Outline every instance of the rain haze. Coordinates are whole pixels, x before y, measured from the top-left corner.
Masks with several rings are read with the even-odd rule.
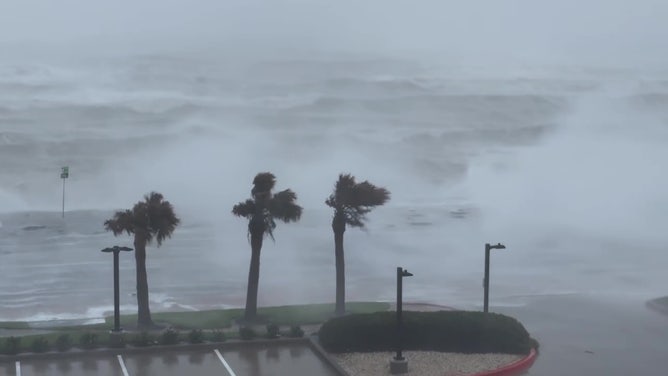
[[[570,362],[579,374],[633,375],[641,363],[655,373],[668,349],[666,319],[645,308],[646,301],[666,294],[668,183],[664,165],[668,158],[668,3],[664,1],[425,1],[117,1],[113,2],[24,0],[0,2],[0,320],[97,320],[111,312],[111,261],[98,250],[113,245],[133,245],[130,236],[114,237],[102,227],[115,210],[129,208],[151,190],[163,193],[183,222],[161,248],[149,247],[147,264],[152,311],[195,310],[244,306],[250,249],[246,221],[230,214],[233,204],[248,199],[254,174],[269,170],[277,176],[277,189],[293,188],[305,210],[299,223],[280,224],[263,248],[258,303],[264,305],[333,302],[335,275],[331,209],[324,203],[341,171],[389,189],[392,200],[371,212],[366,231],[348,230],[345,237],[347,301],[393,301],[394,267],[404,266],[416,275],[404,284],[405,300],[481,310],[484,243],[503,242],[508,249],[492,253],[491,310],[516,316],[541,343],[541,356],[531,373],[560,376],[559,362]],[[121,259],[122,311],[135,312],[134,257]],[[643,354],[626,353],[616,330],[643,322],[648,331],[630,329],[624,336]],[[61,218],[61,166],[70,166],[70,176],[65,183],[65,218]]]

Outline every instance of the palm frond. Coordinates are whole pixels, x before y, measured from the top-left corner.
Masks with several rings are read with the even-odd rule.
[[[164,240],[170,237],[180,223],[180,219],[176,215],[173,207],[169,201],[162,201],[162,194],[159,201],[152,200],[149,205],[149,213],[150,233],[155,234],[155,238],[158,246],[160,246]]]
[[[329,206],[334,208],[336,212],[342,214],[347,224],[353,227],[358,227],[363,228],[366,217],[373,207],[382,205],[388,201],[390,197],[390,193],[387,189],[373,185],[367,181],[356,183],[355,177],[350,174],[340,174],[335,186],[334,192],[329,196],[325,202]]]
[[[336,198],[337,197],[333,194],[332,194],[326,199],[325,204],[330,207],[335,208],[337,207]]]
[[[367,220],[366,216],[372,209],[368,207],[345,207],[343,210],[346,223],[352,227],[364,228],[366,220]]]
[[[251,191],[251,195],[256,199],[260,198],[264,198],[268,199],[271,191],[274,187],[276,182],[275,176],[270,172],[263,172],[256,175],[253,181],[253,187]]]
[[[144,196],[145,200],[137,202],[133,207],[132,212],[134,227],[135,232],[141,232],[145,239],[148,244],[152,241],[154,234],[150,230],[150,221],[149,212],[148,195]]]
[[[144,202],[150,206],[158,206],[163,200],[163,195],[157,192],[153,191],[148,194],[144,195]]]
[[[291,222],[295,222],[300,219],[302,212],[302,207],[296,204],[296,200],[297,198],[296,193],[289,189],[287,189],[277,193],[270,199],[268,208],[271,216],[287,223]]]
[[[332,207],[343,206],[347,205],[348,201],[350,201],[350,196],[355,186],[355,177],[350,174],[340,174],[338,179],[335,185],[334,192],[327,201],[329,201],[328,205]]]
[[[104,222],[104,226],[107,231],[112,231],[115,237],[125,232],[129,235],[133,234],[135,230],[133,214],[132,210],[126,210],[124,211],[119,211],[115,212],[112,218]]]
[[[237,216],[247,218],[249,221],[248,229],[249,235],[261,232],[269,236],[274,240],[273,231],[276,227],[275,218],[286,222],[291,222],[296,221],[301,217],[302,209],[296,202],[297,197],[295,193],[289,189],[277,193],[273,196],[271,191],[274,187],[276,182],[275,176],[269,172],[263,172],[256,175],[253,181],[252,198],[234,205],[232,213]]]
[[[353,189],[351,194],[350,203],[351,206],[364,206],[371,207],[383,205],[390,199],[390,192],[386,189],[381,187],[377,187],[367,181],[357,184]]]
[[[233,206],[232,212],[235,216],[242,217],[250,219],[256,211],[256,205],[254,201],[250,199],[246,199],[248,200],[239,203]]]
[[[104,222],[106,229],[117,235],[123,232],[130,234],[141,233],[148,244],[155,238],[159,247],[165,239],[170,237],[181,221],[176,215],[173,207],[169,201],[165,201],[162,194],[156,192],[152,192],[144,196],[144,200],[136,203],[131,210],[120,211],[115,213],[113,218]]]

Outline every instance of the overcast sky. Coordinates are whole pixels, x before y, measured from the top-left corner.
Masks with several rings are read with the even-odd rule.
[[[0,43],[21,44],[28,42],[72,43],[82,41],[133,45],[160,44],[173,46],[198,44],[203,46],[214,43],[227,46],[285,47],[306,49],[386,51],[415,50],[460,54],[473,54],[523,57],[611,59],[649,61],[665,60],[668,31],[668,1],[664,0],[432,0],[336,0],[123,0],[107,1],[85,0],[3,0],[0,4]]]

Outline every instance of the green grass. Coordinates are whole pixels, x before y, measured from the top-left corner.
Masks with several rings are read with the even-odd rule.
[[[173,312],[161,312],[152,314],[153,321],[159,324],[166,325],[183,330],[198,329],[227,328],[231,327],[234,321],[243,317],[244,309],[237,308],[233,309],[199,311]],[[334,304],[311,304],[307,305],[300,305],[269,307],[258,308],[259,322],[270,322],[280,325],[302,325],[322,323],[333,316]],[[351,313],[370,313],[389,309],[389,303],[365,302],[352,302],[347,304],[347,310]],[[120,319],[122,327],[130,328],[136,325],[137,315],[121,315]],[[109,328],[113,327],[113,317],[107,317],[104,324]]]
[[[179,338],[183,343],[187,341],[188,333],[193,329],[205,329],[205,338],[212,335],[211,329],[217,330],[224,329],[226,339],[234,339],[239,338],[239,331],[231,328],[234,320],[243,318],[244,309],[236,309],[178,312],[160,312],[151,314],[154,322],[164,326],[170,326],[180,331]],[[265,336],[265,323],[273,323],[283,327],[282,332],[287,335],[288,331],[287,326],[324,323],[334,316],[334,304],[312,304],[304,305],[269,307],[258,308],[259,319],[255,329],[260,337]],[[50,348],[54,348],[57,338],[64,334],[69,334],[73,347],[80,347],[80,338],[85,333],[96,333],[99,347],[107,347],[109,343],[109,331],[113,326],[113,317],[106,317],[105,323],[90,325],[67,326],[48,328],[54,332],[36,335],[32,334],[21,336],[20,352],[30,351],[32,342],[38,338],[43,338],[48,341]],[[386,311],[390,308],[388,303],[365,302],[351,302],[346,305],[349,313],[371,313],[381,311]],[[121,326],[130,330],[136,329],[136,315],[121,315]],[[28,323],[22,322],[1,322],[0,328],[13,329],[30,329]],[[0,338],[0,353],[5,352],[8,338]],[[125,333],[126,341],[131,341],[139,333]],[[156,330],[151,332],[151,337],[157,338],[163,330]]]
[[[181,312],[158,312],[151,315],[154,322],[165,325],[184,330],[189,329],[227,328],[231,326],[234,319],[244,314],[242,309],[228,309],[226,310],[191,311]],[[120,320],[120,326],[129,328],[136,327],[137,319],[137,314],[130,314],[128,315],[121,315]],[[113,326],[114,317],[110,316],[105,318],[105,325],[111,329]]]
[[[226,328],[231,327],[234,321],[243,317],[244,310],[239,308],[231,309],[177,312],[160,312],[152,313],[152,319],[159,324],[176,328],[180,330]],[[310,304],[306,305],[279,306],[275,307],[263,307],[258,309],[259,323],[265,323],[269,322],[284,326],[289,325],[305,325],[322,323],[333,317],[334,304]],[[79,334],[84,331],[108,330],[113,328],[113,316],[105,317],[105,323],[100,324],[57,327],[48,329],[56,331]],[[348,313],[370,313],[380,311],[385,311],[389,309],[389,303],[367,302],[350,302],[346,304]],[[120,316],[120,326],[131,330],[136,327],[137,317],[136,313]],[[0,328],[7,329],[30,329],[29,325],[24,322],[0,322]]]
[[[271,322],[280,325],[295,325],[318,324],[326,321],[334,316],[333,312],[335,308],[335,304],[314,304],[310,305],[284,306],[262,308],[258,309],[258,314],[265,319],[266,322]],[[352,302],[346,304],[347,313],[371,313],[381,311],[385,311],[389,309],[389,303],[365,302]]]

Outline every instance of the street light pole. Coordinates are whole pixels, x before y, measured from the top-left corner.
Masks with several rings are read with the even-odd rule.
[[[484,278],[483,282],[484,292],[484,312],[487,313],[488,311],[489,289],[489,283],[490,249],[505,249],[506,247],[500,243],[493,245],[486,243],[485,246],[485,257]]]
[[[121,332],[120,323],[120,304],[119,281],[119,251],[132,251],[133,249],[128,247],[124,247],[114,246],[114,247],[102,249],[101,252],[109,253],[113,252],[114,272],[114,328],[111,332]]]
[[[403,282],[402,284],[403,277],[413,276],[414,275],[401,267],[397,267],[397,292],[396,313],[397,321],[396,336],[397,340],[396,347],[396,356],[390,361],[390,370],[392,374],[407,373],[408,371],[407,360],[403,357],[402,352],[403,329],[402,316],[402,296]]]

